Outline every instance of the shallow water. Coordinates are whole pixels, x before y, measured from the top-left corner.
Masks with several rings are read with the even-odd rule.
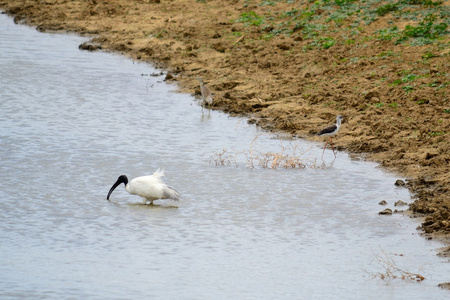
[[[331,151],[325,153],[325,166],[321,166],[322,144],[284,140],[260,132],[241,118],[233,118],[216,111],[202,113],[194,97],[174,92],[177,86],[164,84],[162,76],[147,76],[159,72],[147,64],[134,62],[117,55],[78,51],[78,45],[86,39],[74,35],[42,34],[29,27],[15,25],[10,18],[0,14],[0,182],[0,299],[74,298],[105,299],[207,299],[392,299],[423,298],[444,299],[449,293],[436,287],[438,283],[450,281],[450,265],[435,255],[441,244],[421,238],[415,228],[419,222],[399,214],[379,216],[377,212],[385,208],[377,204],[384,198],[392,209],[396,200],[411,202],[408,190],[394,187],[396,177],[377,168],[376,164],[351,159],[341,151],[334,163]],[[106,194],[119,175],[126,174],[131,178],[152,173],[160,166],[166,170],[166,181],[182,194],[181,202],[159,201],[153,206],[141,204],[140,198],[127,194],[121,185],[106,202]],[[248,155],[238,154],[237,168],[230,157],[231,166],[217,166],[218,155],[225,147],[232,154],[253,148],[264,153],[274,152],[297,145],[304,153],[304,161],[315,166],[302,169],[268,169],[257,166],[249,168]],[[427,278],[419,283],[396,279],[382,280],[373,276],[385,270],[377,258],[384,253],[403,269],[419,273]]]

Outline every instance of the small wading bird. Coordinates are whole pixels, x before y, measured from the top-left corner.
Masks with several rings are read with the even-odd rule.
[[[317,136],[328,136],[329,138],[325,144],[323,150],[322,157],[322,161],[326,145],[330,142],[334,154],[336,159],[336,153],[335,153],[332,139],[338,132],[340,128],[343,117],[342,115],[338,115],[336,119],[336,123],[325,128],[318,133],[317,132]]]
[[[152,205],[154,200],[163,199],[170,199],[178,201],[180,194],[175,190],[169,186],[165,184],[162,178],[164,175],[164,171],[159,169],[152,175],[139,177],[135,178],[129,182],[127,176],[123,175],[119,176],[117,180],[111,188],[107,196],[107,200],[109,200],[109,197],[116,187],[122,183],[124,183],[126,191],[131,194],[141,196],[144,205],[148,200]]]
[[[200,88],[202,99],[202,110],[203,112],[203,108],[207,103],[208,105],[209,110],[213,102],[213,95],[208,87],[208,86],[205,85],[202,78],[197,78],[197,79],[200,83]]]

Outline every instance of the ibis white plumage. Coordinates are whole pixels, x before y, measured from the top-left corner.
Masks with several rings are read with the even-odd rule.
[[[338,132],[340,128],[343,117],[342,115],[338,115],[336,119],[336,123],[327,127],[323,129],[318,133],[317,132],[317,136],[328,136],[329,138],[325,144],[324,147],[322,155],[322,160],[325,149],[326,145],[330,142],[333,152],[336,158],[336,153],[335,153],[332,139]]]
[[[113,190],[122,183],[124,183],[126,191],[131,194],[141,196],[144,205],[149,200],[151,205],[154,201],[160,199],[170,199],[178,201],[180,196],[180,194],[174,189],[166,184],[162,179],[164,176],[164,170],[158,169],[153,175],[143,176],[135,178],[129,182],[127,176],[123,175],[119,176],[117,180],[111,188],[107,196],[108,201]]]

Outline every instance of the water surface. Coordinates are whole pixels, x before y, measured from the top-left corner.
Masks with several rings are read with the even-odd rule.
[[[305,163],[316,160],[320,167],[321,144],[283,140],[261,132],[241,118],[233,118],[216,111],[202,113],[195,98],[176,92],[176,86],[163,83],[164,76],[148,76],[159,71],[147,64],[135,62],[117,55],[79,51],[77,46],[86,39],[74,35],[42,34],[29,27],[15,25],[10,18],[0,15],[0,190],[0,299],[74,298],[99,299],[273,299],[445,299],[449,293],[436,287],[438,283],[450,281],[449,264],[435,256],[439,243],[421,238],[415,229],[420,223],[403,215],[379,216],[379,201],[386,199],[391,209],[396,200],[411,201],[408,191],[394,186],[396,177],[379,169],[376,164],[351,159],[341,151],[334,163],[331,151],[325,153],[325,167],[300,169],[266,169],[258,166],[248,167],[248,156],[238,155],[238,166],[217,166],[214,162],[224,148],[233,154],[253,147],[262,153],[279,151],[284,147],[299,146],[305,154]],[[150,174],[160,167],[166,170],[166,181],[182,194],[181,202],[159,201],[154,206],[142,205],[139,197],[130,195],[120,186],[106,202],[106,194],[119,175],[125,174],[130,178]],[[416,283],[400,280],[381,280],[372,276],[384,271],[377,258],[383,252],[402,268],[426,276],[426,281]]]

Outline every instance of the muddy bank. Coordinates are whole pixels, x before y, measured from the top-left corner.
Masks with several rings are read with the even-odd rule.
[[[444,2],[426,6],[417,1],[399,1],[395,6],[387,6],[392,2],[366,1],[281,1],[237,0],[231,1],[209,0],[181,0],[177,1],[149,0],[124,1],[76,0],[39,1],[23,0],[0,0],[0,7],[17,22],[31,25],[42,31],[66,31],[92,35],[92,40],[85,46],[87,50],[102,50],[118,52],[138,60],[151,62],[168,69],[183,91],[199,94],[197,77],[202,77],[215,94],[214,108],[230,113],[249,116],[250,121],[270,130],[288,132],[296,136],[318,140],[314,135],[320,128],[333,122],[337,114],[342,114],[345,119],[335,143],[339,149],[362,155],[408,178],[406,185],[417,198],[411,207],[412,215],[425,217],[421,227],[425,233],[444,238],[450,237],[450,102],[449,97],[450,67],[449,4]]]

